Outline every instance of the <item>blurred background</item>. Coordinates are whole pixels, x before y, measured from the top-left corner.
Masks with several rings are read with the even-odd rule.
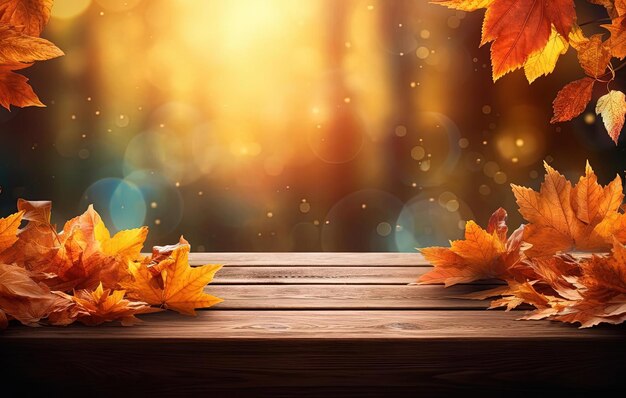
[[[483,11],[466,14],[417,0],[56,0],[51,21],[43,34],[67,53],[61,58],[36,64],[25,72],[46,107],[0,111],[0,211],[3,216],[15,211],[16,198],[53,201],[53,220],[60,224],[93,203],[113,231],[147,224],[151,231],[147,245],[173,243],[183,233],[195,251],[408,251],[462,237],[465,220],[474,219],[484,226],[491,212],[501,205],[509,211],[512,228],[521,222],[509,183],[539,187],[544,159],[571,178],[578,178],[588,158],[603,182],[625,172],[624,145],[616,148],[591,110],[570,123],[550,126],[551,102],[562,85],[583,75],[572,50],[558,61],[556,73],[528,85],[521,70],[492,83],[488,47],[478,48]],[[605,17],[604,9],[578,1],[579,23]],[[585,33],[601,31],[597,24],[584,25]]]

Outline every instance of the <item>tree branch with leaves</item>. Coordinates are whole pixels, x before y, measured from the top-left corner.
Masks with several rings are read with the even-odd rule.
[[[576,51],[579,63],[586,76],[569,83],[559,91],[553,103],[554,114],[550,123],[569,121],[580,115],[592,100],[594,86],[602,84],[606,87],[606,92],[597,99],[595,110],[602,118],[608,134],[616,145],[623,127],[626,113],[626,98],[623,92],[611,89],[611,84],[615,79],[615,72],[625,65],[614,67],[612,63],[613,59],[623,60],[626,56],[626,0],[586,0],[590,3],[602,6],[606,9],[608,17],[597,22],[609,32],[608,38],[603,34],[595,34],[587,37],[581,27],[589,23],[578,24],[574,0],[430,0],[433,3],[464,11],[486,9],[482,30],[481,46],[490,43],[493,82],[510,72],[523,68],[529,85],[538,78],[553,72],[559,58],[572,47]]]

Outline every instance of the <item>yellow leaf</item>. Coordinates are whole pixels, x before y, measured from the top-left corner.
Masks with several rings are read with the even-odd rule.
[[[159,305],[183,314],[195,315],[194,309],[209,307],[223,300],[203,292],[205,287],[212,280],[215,273],[220,269],[222,265],[206,265],[199,267],[190,267],[188,260],[190,245],[181,237],[181,244],[177,246],[168,257],[150,266],[147,262],[135,263],[128,268],[134,280],[122,284],[129,292],[130,297],[155,305]]]
[[[474,11],[483,8],[488,8],[494,0],[431,0],[431,3],[435,4],[439,4],[450,8],[465,11]]]
[[[559,56],[566,53],[569,47],[567,40],[558,33],[554,27],[552,27],[552,31],[549,39],[544,48],[530,55],[524,66],[525,75],[529,83],[531,83],[539,77],[548,75],[554,71]]]
[[[87,325],[97,325],[106,322],[115,321],[119,320],[123,326],[130,326],[140,321],[134,316],[138,314],[151,313],[161,311],[161,309],[150,307],[147,303],[138,301],[131,301],[124,298],[126,292],[122,290],[116,290],[104,289],[102,283],[93,291],[81,290],[76,292],[71,298],[77,305],[73,308],[69,309],[69,315],[70,319],[75,318],[80,322]]]
[[[609,135],[616,145],[623,126],[624,125],[626,110],[626,102],[624,93],[616,90],[611,90],[609,93],[599,98],[596,107],[596,114],[601,115],[603,120],[604,125]]]
[[[18,239],[17,234],[22,218],[23,212],[19,212],[5,218],[0,218],[0,253],[12,246]]]

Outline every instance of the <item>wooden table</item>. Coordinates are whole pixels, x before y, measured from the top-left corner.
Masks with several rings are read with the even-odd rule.
[[[544,321],[516,321],[522,312],[486,311],[487,302],[454,299],[448,297],[494,286],[487,283],[452,287],[407,285],[428,269],[420,254],[382,253],[357,254],[341,253],[221,253],[192,255],[193,263],[217,262],[226,264],[207,291],[226,300],[195,318],[166,313],[145,315],[143,325],[127,328],[110,325],[98,327],[32,328],[13,326],[0,334],[0,361],[3,386],[20,385],[23,393],[84,393],[98,396],[107,394],[126,395],[134,391],[157,395],[180,395],[209,392],[216,396],[379,396],[447,396],[451,393],[467,393],[471,387],[485,396],[562,393],[574,396],[626,387],[626,327],[602,327],[583,331],[569,325]]]

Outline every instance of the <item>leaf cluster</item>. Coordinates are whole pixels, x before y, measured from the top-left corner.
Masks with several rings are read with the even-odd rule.
[[[516,69],[523,68],[529,84],[538,78],[553,73],[559,58],[571,48],[576,51],[579,64],[585,76],[566,85],[558,93],[553,103],[552,123],[568,121],[582,114],[593,98],[594,86],[604,87],[595,105],[596,114],[601,115],[608,134],[616,145],[625,121],[626,109],[626,97],[622,91],[610,89],[610,84],[615,78],[616,67],[611,63],[613,59],[623,60],[626,56],[626,0],[588,0],[588,2],[605,7],[610,24],[600,25],[610,33],[606,39],[603,33],[587,37],[577,22],[574,0],[430,0],[433,3],[464,11],[486,10],[482,30],[481,46],[490,42],[493,81]]]
[[[154,247],[152,255],[144,256],[140,253],[149,232],[146,227],[121,231],[112,236],[99,215],[91,205],[85,213],[66,222],[60,233],[51,222],[51,203],[45,201],[33,202],[19,199],[18,212],[0,220],[0,328],[6,328],[10,320],[16,320],[25,325],[67,325],[77,321],[87,325],[95,325],[110,321],[119,321],[124,325],[130,325],[138,321],[135,315],[170,309],[185,314],[194,315],[194,309],[212,306],[222,300],[203,292],[205,287],[212,280],[221,265],[206,265],[192,268],[188,263],[189,243],[183,238],[175,245]]]
[[[509,236],[506,223],[507,213],[501,208],[493,213],[485,230],[472,221],[467,222],[465,239],[451,242],[450,247],[433,247],[421,249],[426,259],[435,266],[417,281],[423,284],[443,283],[447,286],[483,279],[499,279],[507,282],[504,286],[471,294],[464,298],[479,299],[496,297],[489,308],[504,307],[509,311],[525,303],[536,308],[527,314],[522,319],[546,319],[579,324],[584,328],[603,323],[618,324],[626,321],[626,215],[623,210],[622,180],[618,175],[606,187],[599,184],[591,166],[587,163],[585,173],[575,185],[547,164],[545,179],[538,192],[525,187],[511,185],[520,211],[527,222]],[[589,254],[572,256],[572,251],[582,251]]]

